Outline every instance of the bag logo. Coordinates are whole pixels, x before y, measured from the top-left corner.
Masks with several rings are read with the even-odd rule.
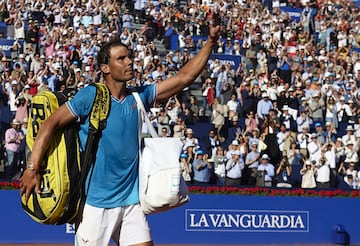
[[[44,105],[42,104],[37,104],[33,103],[32,106],[30,114],[30,116],[32,120],[31,125],[32,123],[32,133],[33,139],[35,139],[37,135],[41,124],[46,118]]]

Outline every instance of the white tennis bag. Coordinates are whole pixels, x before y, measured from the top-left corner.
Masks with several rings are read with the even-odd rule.
[[[132,92],[137,102],[139,112],[146,124],[151,134],[152,138],[144,138],[144,150],[140,151],[139,174],[139,188],[140,204],[145,214],[151,214],[166,211],[172,208],[178,207],[188,202],[189,200],[188,188],[181,174],[180,167],[179,158],[183,145],[179,138],[163,138],[158,136],[148,117],[142,102],[137,92]],[[142,121],[140,121],[139,132],[139,145],[140,147],[141,129]]]

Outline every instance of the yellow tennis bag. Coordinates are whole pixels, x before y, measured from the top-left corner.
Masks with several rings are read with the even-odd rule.
[[[58,132],[54,135],[41,163],[39,163],[39,173],[41,176],[40,194],[33,192],[30,197],[28,203],[25,203],[25,194],[21,198],[22,206],[25,212],[33,219],[37,222],[44,224],[56,224],[73,223],[77,215],[81,209],[81,202],[85,197],[85,181],[90,168],[93,163],[101,133],[106,125],[106,120],[110,110],[110,94],[109,90],[105,84],[95,83],[96,89],[96,95],[89,118],[89,132],[85,149],[80,155],[80,148],[78,134],[79,124],[75,123],[71,124],[66,128]],[[73,89],[67,92],[52,92],[48,91],[37,94],[32,101],[29,115],[26,142],[30,151],[32,151],[33,145],[40,127],[46,119],[75,94]]]

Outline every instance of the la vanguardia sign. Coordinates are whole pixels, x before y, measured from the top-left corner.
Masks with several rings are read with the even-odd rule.
[[[185,212],[185,231],[217,231],[240,232],[309,232],[309,211],[288,211],[266,210],[234,210],[212,209],[187,209]]]

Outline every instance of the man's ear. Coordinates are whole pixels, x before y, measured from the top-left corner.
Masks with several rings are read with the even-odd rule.
[[[101,71],[105,74],[111,73],[110,72],[110,70],[108,64],[101,64],[100,67]]]

